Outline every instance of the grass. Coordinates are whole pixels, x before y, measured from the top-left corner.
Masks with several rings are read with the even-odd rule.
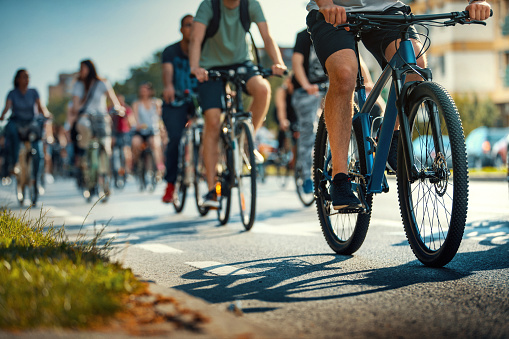
[[[142,284],[136,279],[131,271],[122,268],[119,264],[108,261],[107,253],[112,249],[109,242],[99,246],[100,232],[92,240],[86,241],[84,235],[72,242],[67,240],[63,228],[58,229],[46,223],[43,213],[37,220],[29,220],[26,215],[15,216],[11,211],[3,210],[0,214],[0,328],[9,329],[23,329],[64,327],[79,328],[100,325],[122,308],[124,298],[131,293],[142,289]]]

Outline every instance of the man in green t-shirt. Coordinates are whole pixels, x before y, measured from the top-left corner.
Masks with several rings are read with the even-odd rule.
[[[189,54],[191,73],[195,75],[199,82],[198,91],[205,118],[205,127],[203,137],[203,154],[209,191],[203,202],[203,206],[214,208],[219,207],[214,187],[218,157],[218,147],[220,128],[220,116],[223,108],[222,95],[225,89],[222,81],[209,81],[207,69],[235,69],[241,66],[247,68],[246,81],[246,90],[253,98],[251,109],[255,130],[261,127],[264,118],[268,111],[270,98],[270,85],[259,73],[257,67],[253,64],[250,49],[240,17],[240,0],[220,0],[220,14],[219,28],[213,36],[206,39],[204,43],[207,27],[211,22],[214,13],[211,0],[204,0],[200,5],[194,19]],[[286,69],[278,47],[270,34],[261,6],[257,0],[248,0],[248,8],[250,21],[256,23],[265,45],[265,50],[273,62],[272,70],[275,75],[282,75]]]

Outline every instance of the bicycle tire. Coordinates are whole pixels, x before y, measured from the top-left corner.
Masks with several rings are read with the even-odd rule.
[[[323,234],[328,244],[337,254],[348,255],[352,254],[358,250],[363,243],[366,236],[370,221],[371,215],[371,208],[369,209],[369,213],[340,213],[334,214],[329,192],[330,182],[325,179],[321,171],[325,169],[325,162],[329,154],[328,135],[323,112],[320,118],[315,142],[314,159],[314,183],[316,199],[317,212],[320,222]],[[354,157],[354,161],[359,164],[358,168],[359,174],[365,174],[366,170],[364,156],[364,146],[361,127],[357,124],[353,124],[350,144],[349,149],[349,157]],[[371,207],[372,201],[372,194],[365,194],[366,203]],[[327,170],[330,176],[332,173],[332,168],[330,162]],[[365,186],[361,185],[365,192]]]
[[[98,180],[98,184],[100,188],[99,196],[103,199],[100,202],[105,203],[109,200],[110,194],[110,175],[109,177],[110,170],[109,166],[110,160],[106,151],[102,147],[99,151],[99,165],[100,169],[97,176],[103,180]]]
[[[203,200],[203,196],[208,193],[208,186],[205,174],[205,168],[203,163],[203,159],[200,155],[200,144],[195,143],[194,150],[194,155],[193,159],[195,168],[194,169],[195,176],[194,177],[194,189],[196,205],[198,211],[201,216],[206,216],[211,208],[202,206]]]
[[[216,191],[218,194],[219,208],[217,209],[218,219],[221,225],[225,225],[229,220],[231,208],[231,197],[232,175],[231,170],[233,167],[233,162],[232,151],[231,149],[224,139],[221,139],[219,149],[219,156],[217,168],[217,178]],[[217,185],[219,185],[219,190],[217,186]]]
[[[238,143],[238,148],[237,161],[238,167],[235,172],[237,176],[240,215],[241,221],[246,230],[250,230],[254,223],[256,210],[257,178],[257,166],[255,161],[253,136],[250,124],[245,121],[239,122],[239,133],[237,137]]]
[[[302,172],[302,168],[296,168],[294,172],[294,179],[296,187],[297,194],[299,198],[299,199],[303,204],[306,208],[310,206],[314,203],[315,199],[314,192],[310,193],[305,193],[303,189],[303,186],[305,178],[303,178]]]
[[[185,183],[185,156],[184,147],[179,147],[179,151],[177,167],[177,174],[175,184],[175,190],[176,194],[174,194],[173,205],[175,209],[176,213],[181,213],[184,209],[187,192],[187,187]]]
[[[27,173],[26,173],[28,180],[28,189],[30,197],[31,205],[33,207],[35,207],[37,203],[39,193],[37,176],[33,176],[34,171],[34,167],[38,165],[34,162],[33,157],[31,152],[30,151],[28,155],[27,153],[27,163],[26,161],[27,169]]]
[[[404,157],[399,156],[397,174],[398,192],[401,214],[407,238],[414,254],[424,265],[432,267],[441,267],[450,262],[457,252],[462,239],[466,221],[468,202],[468,174],[465,144],[463,130],[459,114],[452,98],[442,86],[432,82],[423,82],[413,89],[406,101],[406,112],[408,116],[412,134],[412,141],[416,137],[423,137],[419,141],[426,140],[425,147],[413,148],[415,164],[419,173],[423,174],[425,170],[433,170],[434,177],[423,177],[413,182],[409,180],[405,166]],[[444,153],[441,157],[439,152],[435,150],[440,138],[444,144]],[[450,143],[450,158],[444,140],[443,135],[448,135]],[[440,126],[437,119],[430,119],[430,113],[431,109],[439,118]],[[403,154],[403,146],[401,141],[398,147],[398,154]],[[436,128],[439,133],[429,135],[430,128]],[[450,171],[447,161],[451,162],[454,172]],[[433,148],[428,150],[428,145]]]

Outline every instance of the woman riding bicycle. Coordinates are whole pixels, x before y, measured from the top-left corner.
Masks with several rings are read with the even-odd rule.
[[[135,133],[132,139],[133,164],[136,165],[142,150],[142,146],[144,142],[148,143],[154,155],[159,175],[164,174],[164,166],[162,152],[162,146],[160,133],[161,111],[162,101],[153,96],[154,92],[151,83],[147,83],[139,86],[138,96],[138,100],[134,102],[132,106],[135,120],[136,120]]]
[[[80,68],[78,80],[73,87],[72,94],[73,105],[69,119],[69,123],[73,127],[71,131],[71,139],[74,144],[75,156],[75,164],[81,166],[81,158],[94,132],[100,134],[99,140],[109,158],[111,155],[111,119],[108,113],[106,101],[108,97],[114,105],[114,109],[118,112],[124,113],[124,109],[120,104],[113,89],[108,81],[99,77],[94,64],[91,60],[83,60],[80,64]]]
[[[50,118],[50,114],[45,106],[41,103],[39,95],[36,89],[32,88],[28,88],[29,82],[29,75],[26,69],[19,69],[14,78],[14,89],[8,94],[5,106],[0,117],[0,121],[3,121],[7,112],[11,109],[11,114],[5,130],[8,154],[6,159],[9,175],[14,174],[20,149],[20,141],[24,140],[28,140],[29,133],[34,133],[38,138],[34,140],[30,140],[33,148],[38,151],[34,155],[34,160],[37,165],[34,168],[34,178],[38,175],[43,153],[41,138],[42,134],[42,125],[34,119],[41,113],[45,118]],[[38,113],[34,108],[37,107]]]

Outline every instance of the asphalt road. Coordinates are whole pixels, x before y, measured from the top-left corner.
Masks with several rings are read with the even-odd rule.
[[[64,223],[71,238],[79,232],[91,236],[105,225],[103,237],[114,237],[115,250],[113,256],[144,278],[204,299],[221,309],[237,306],[248,320],[275,330],[283,338],[398,337],[412,338],[467,337],[509,338],[509,193],[506,181],[471,181],[467,226],[459,253],[444,269],[425,268],[413,255],[407,243],[399,213],[395,180],[389,179],[391,192],[375,196],[371,226],[364,244],[353,256],[335,256],[322,236],[315,207],[303,208],[292,186],[282,190],[271,177],[267,183],[259,185],[257,218],[252,230],[246,233],[238,217],[238,202],[234,200],[232,221],[225,226],[219,226],[214,212],[199,218],[193,199],[188,200],[182,214],[175,214],[173,207],[161,203],[162,185],[152,194],[139,192],[133,181],[122,191],[115,191],[109,202],[95,205],[85,203],[72,182],[64,180],[48,185],[37,209],[30,213],[37,215],[42,207],[48,219],[58,226]],[[0,202],[17,210],[12,186],[0,188]]]

